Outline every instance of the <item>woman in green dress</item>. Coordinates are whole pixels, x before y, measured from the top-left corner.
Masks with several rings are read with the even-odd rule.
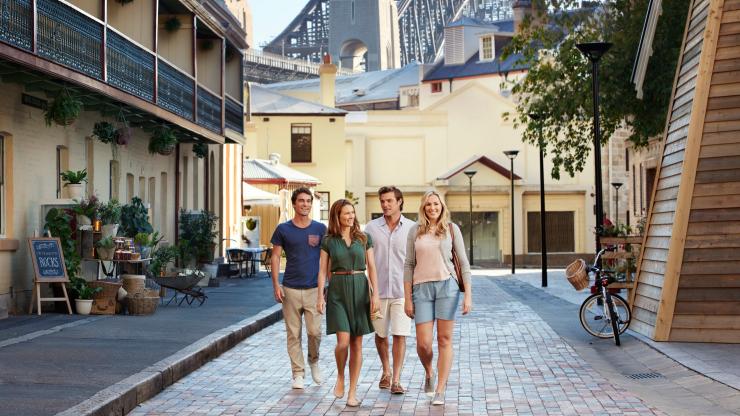
[[[380,302],[377,292],[377,282],[371,237],[360,230],[359,224],[355,219],[355,212],[353,204],[344,198],[331,205],[327,236],[322,240],[318,286],[317,308],[321,314],[326,310],[327,335],[336,334],[337,342],[335,349],[335,356],[337,367],[337,378],[334,394],[338,399],[344,396],[344,373],[349,351],[349,368],[350,382],[347,402],[348,406],[355,407],[361,405],[356,396],[356,390],[362,362],[362,336],[373,332],[370,314],[371,306],[374,311],[379,308]],[[332,273],[329,282],[328,293],[324,299],[324,288],[328,272]]]

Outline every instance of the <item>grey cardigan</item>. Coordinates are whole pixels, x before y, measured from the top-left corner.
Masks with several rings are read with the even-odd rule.
[[[419,224],[415,223],[408,232],[406,255],[404,266],[404,282],[413,282],[413,275],[416,264],[416,260],[415,245]],[[454,248],[459,260],[461,268],[463,282],[470,284],[471,274],[469,262],[466,255],[464,244],[463,237],[459,228],[456,224],[450,222],[450,229],[454,234]],[[452,258],[453,241],[449,233],[441,241],[440,250],[446,266],[451,275],[457,278]]]

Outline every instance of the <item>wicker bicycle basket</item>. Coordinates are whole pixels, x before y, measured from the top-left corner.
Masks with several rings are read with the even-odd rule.
[[[574,288],[578,291],[585,289],[589,286],[589,280],[588,275],[586,271],[586,266],[585,262],[581,259],[577,259],[569,265],[566,269],[566,276],[568,280]]]
[[[153,314],[156,310],[160,299],[158,291],[150,289],[145,289],[144,291],[127,296],[128,308],[129,315],[148,315]]]

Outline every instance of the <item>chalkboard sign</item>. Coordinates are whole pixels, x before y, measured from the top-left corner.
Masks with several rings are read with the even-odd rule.
[[[32,261],[34,268],[36,282],[64,282],[68,281],[63,254],[61,248],[60,240],[57,238],[28,238]]]

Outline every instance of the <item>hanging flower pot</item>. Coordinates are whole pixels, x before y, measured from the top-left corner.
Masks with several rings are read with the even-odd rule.
[[[194,144],[193,145],[192,150],[195,156],[202,159],[207,157],[208,153],[208,145],[205,143],[199,142]]]
[[[132,135],[132,132],[130,127],[129,126],[125,126],[116,130],[117,134],[117,144],[120,145],[127,145],[131,139]]]
[[[82,102],[78,99],[72,96],[66,88],[63,88],[55,98],[53,102],[47,107],[44,117],[47,126],[51,126],[52,122],[62,126],[67,126],[73,123],[78,118],[83,106]]]
[[[178,141],[177,137],[172,129],[166,126],[161,126],[156,128],[150,139],[148,149],[151,154],[169,155],[174,151]]]

